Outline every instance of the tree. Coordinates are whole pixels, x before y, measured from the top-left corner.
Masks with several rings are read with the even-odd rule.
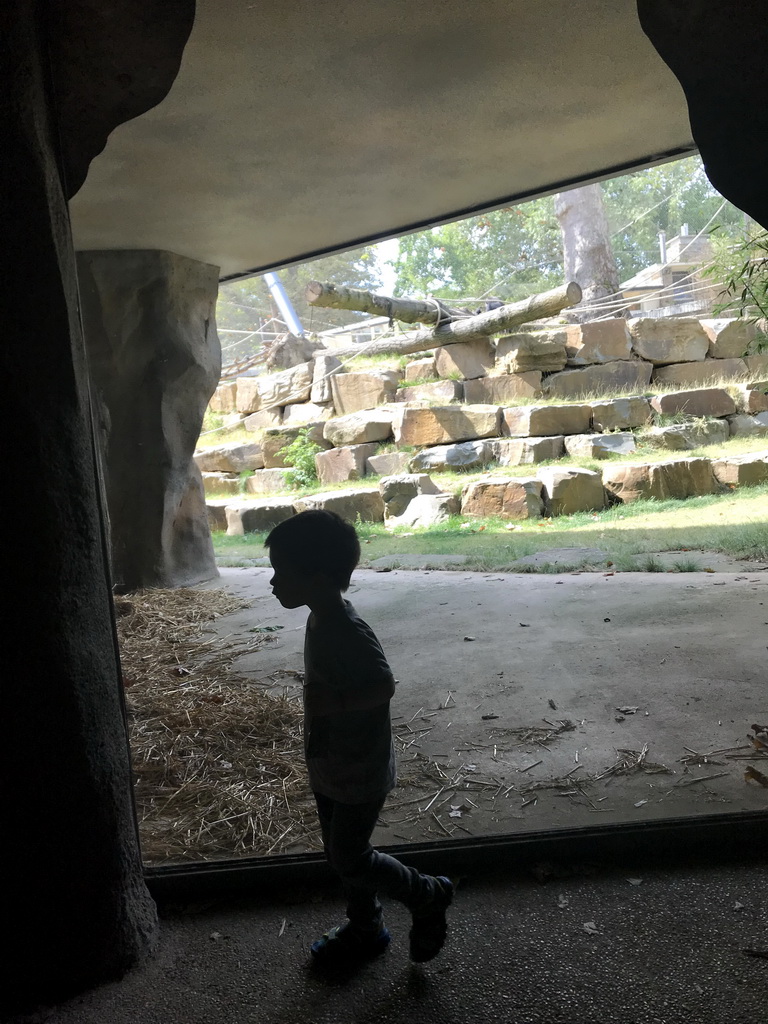
[[[572,312],[579,319],[590,319],[593,315],[590,309],[600,299],[615,299],[619,290],[619,275],[612,248],[601,185],[592,184],[555,195],[554,209],[559,223],[563,241],[564,280],[577,282],[582,287],[585,313],[580,313],[578,305]]]
[[[360,314],[342,310],[317,310],[307,305],[303,290],[309,281],[315,279],[364,288],[377,288],[380,284],[379,268],[373,248],[366,247],[285,268],[279,272],[280,279],[306,331],[316,332],[353,323],[360,319]],[[256,276],[238,282],[226,283],[220,286],[216,315],[219,328],[236,331],[257,332],[263,324],[279,314],[262,277]],[[225,364],[239,358],[255,354],[261,345],[261,334],[250,338],[245,335],[222,333],[223,360]],[[280,333],[286,328],[279,322],[265,328],[266,332],[275,331]]]

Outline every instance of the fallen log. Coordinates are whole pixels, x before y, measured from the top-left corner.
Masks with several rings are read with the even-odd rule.
[[[333,355],[340,359],[364,353],[367,357],[389,354],[409,354],[457,343],[479,340],[500,333],[506,332],[519,325],[550,316],[578,303],[582,296],[581,288],[577,283],[571,282],[558,288],[531,296],[527,299],[476,315],[464,316],[430,329],[426,329],[339,350],[333,350]]]
[[[410,323],[438,324],[456,317],[467,316],[469,311],[449,308],[438,300],[424,300],[402,299],[372,293],[368,291],[314,281],[306,285],[305,296],[310,306],[358,311]]]

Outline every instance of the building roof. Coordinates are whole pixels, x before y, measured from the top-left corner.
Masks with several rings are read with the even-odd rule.
[[[694,151],[683,91],[640,29],[634,0],[536,0],[441,0],[440,4],[395,0],[359,0],[354,4],[284,0],[197,0],[197,15],[178,77],[166,99],[148,113],[115,129],[70,206],[77,248],[163,248],[220,266],[225,278],[301,260],[498,205],[505,205]]]

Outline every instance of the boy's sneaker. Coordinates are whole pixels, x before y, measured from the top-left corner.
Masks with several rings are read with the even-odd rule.
[[[447,877],[440,876],[435,879],[435,892],[428,901],[412,911],[413,923],[409,934],[411,959],[417,962],[425,962],[434,958],[441,950],[444,944],[447,932],[446,911],[452,901],[454,893],[454,885]]]
[[[340,966],[357,963],[376,957],[385,951],[392,939],[387,928],[383,926],[377,935],[368,937],[356,932],[347,924],[335,927],[311,944],[311,953],[316,963],[331,966]]]

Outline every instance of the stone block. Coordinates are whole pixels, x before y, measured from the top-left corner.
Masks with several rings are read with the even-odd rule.
[[[435,350],[436,374],[442,378],[457,377],[465,379],[472,379],[485,376],[494,364],[493,346],[488,338],[482,338],[475,341],[448,345]]]
[[[213,532],[224,532],[227,528],[226,514],[225,510],[228,505],[228,499],[217,500],[213,499],[206,502],[206,506],[209,528]]]
[[[225,507],[226,527],[226,534],[229,536],[243,536],[245,532],[242,520],[241,509],[239,505],[234,505]]]
[[[516,334],[499,338],[496,345],[496,367],[501,373],[514,374],[537,370],[547,372],[562,370],[566,364],[565,333],[561,331],[553,333]]]
[[[408,504],[406,510],[399,516],[388,519],[388,526],[406,526],[412,528],[425,528],[447,521],[451,516],[459,514],[460,504],[458,497],[452,494],[439,493],[435,494],[423,494],[415,496]]]
[[[228,413],[236,411],[237,407],[236,402],[236,398],[237,386],[236,381],[226,381],[219,384],[216,389],[209,402],[209,409],[215,413]]]
[[[414,497],[420,494],[436,494],[440,492],[437,486],[426,473],[414,473],[412,474],[400,474],[382,478],[379,483],[379,490],[385,503],[385,518],[396,517],[402,515]]]
[[[326,441],[337,447],[386,440],[392,436],[392,421],[393,415],[391,411],[382,409],[361,411],[334,418],[326,422],[324,429],[324,437]]]
[[[692,385],[697,384],[707,384],[724,380],[742,379],[747,373],[746,361],[740,358],[714,359],[708,358],[702,361],[667,365],[655,367],[653,371],[652,382],[665,385],[672,384]]]
[[[730,436],[755,437],[768,436],[768,412],[762,412],[753,415],[743,414],[738,414],[727,418],[730,425]]]
[[[544,467],[538,470],[538,476],[542,483],[546,511],[550,516],[565,515],[582,511],[589,511],[602,509],[606,503],[601,474],[594,471],[577,468],[562,469],[555,467]]]
[[[394,475],[406,472],[412,455],[407,452],[392,451],[373,455],[366,460],[366,475],[377,475],[381,476]]]
[[[264,460],[261,446],[256,443],[232,443],[228,444],[199,450],[194,454],[194,460],[201,472],[239,473],[243,471],[260,469],[264,467]]]
[[[768,377],[768,352],[747,355],[744,359],[748,379],[752,381],[761,380]]]
[[[332,395],[331,376],[339,372],[342,367],[341,361],[331,355],[320,355],[313,360],[312,381],[310,393],[310,402],[318,404],[332,403]]]
[[[750,385],[741,385],[738,389],[736,400],[737,410],[740,413],[744,413],[752,415],[762,412],[768,411],[768,388],[754,387]]]
[[[507,519],[522,519],[539,518],[544,511],[543,486],[540,480],[532,478],[509,478],[490,477],[470,483],[462,490],[461,509],[463,515],[475,517],[486,517],[497,516]]]
[[[268,532],[285,520],[292,517],[295,513],[293,498],[288,497],[284,498],[273,498],[238,504],[237,509],[244,533],[263,532]]]
[[[397,392],[396,400],[403,403],[436,402],[443,404],[463,400],[463,386],[460,381],[449,379],[437,381],[405,387],[400,387]]]
[[[651,420],[651,410],[649,400],[641,396],[632,397],[619,398],[603,401],[591,402],[590,407],[592,411],[592,426],[595,431],[604,432],[619,430],[629,430],[643,426]]]
[[[703,417],[707,416],[720,417],[731,415],[736,412],[736,405],[732,397],[725,389],[717,388],[705,388],[672,392],[656,396],[651,399],[651,406],[656,413],[667,415],[676,415],[681,413],[694,417]]]
[[[390,401],[394,401],[399,377],[397,371],[378,371],[369,373],[355,372],[334,374],[330,379],[334,406],[338,415],[342,415],[375,408]]]
[[[636,450],[635,439],[632,433],[615,432],[607,434],[592,434],[572,435],[565,437],[564,442],[568,456],[605,459],[612,455],[628,455]]]
[[[558,459],[565,455],[564,436],[558,435],[549,437],[500,438],[488,442],[491,448],[494,460],[503,466],[531,464]]]
[[[408,362],[405,367],[405,381],[424,380],[428,380],[436,375],[436,366],[434,356],[429,356]]]
[[[406,407],[398,409],[393,420],[393,430],[396,443],[419,446],[440,444],[499,435],[500,411],[496,405],[478,405],[474,406]]]
[[[711,460],[704,458],[691,458],[669,460],[657,463],[640,463],[621,465],[607,465],[603,472],[603,483],[608,497],[625,503],[640,499],[652,499],[661,500],[672,498],[683,499],[701,494],[717,493],[721,488],[714,475]]]
[[[476,440],[457,444],[437,446],[425,449],[410,458],[409,469],[413,472],[420,472],[456,470],[464,470],[483,466],[492,461],[492,451],[488,441]]]
[[[241,481],[238,475],[219,472],[203,472],[202,478],[205,495],[236,495],[241,493]]]
[[[311,402],[306,402],[284,406],[282,426],[294,426],[320,423],[330,420],[334,415],[334,409],[332,403],[322,405]]]
[[[244,427],[247,431],[259,434],[268,429],[276,428],[282,426],[283,415],[281,407],[273,407],[257,411],[245,417],[242,422]]]
[[[631,351],[632,341],[625,318],[612,318],[607,320],[597,321],[576,325],[570,325],[565,328],[565,345],[568,365],[579,366],[604,363],[617,360],[629,360]]]
[[[541,391],[541,371],[527,371],[529,372],[496,375],[464,381],[463,392],[464,401],[470,404],[493,404],[501,406],[509,404],[520,398],[540,397]]]
[[[322,509],[334,512],[353,525],[359,517],[362,522],[384,522],[384,502],[377,488],[369,489],[352,489],[323,493],[317,493],[294,500],[294,507],[298,513],[310,509]]]
[[[552,436],[585,433],[589,431],[591,416],[591,409],[589,405],[574,404],[561,406],[533,405],[504,409],[502,429],[505,435],[514,436]]]
[[[376,443],[365,443],[335,448],[315,454],[315,464],[319,480],[323,485],[361,479],[365,474],[367,459],[376,452],[377,447]]]
[[[629,321],[629,329],[632,339],[633,349],[642,359],[647,360],[656,365],[661,365],[702,360],[706,357],[709,347],[709,338],[698,320],[690,318],[673,319],[669,318],[637,318]]]
[[[730,430],[728,420],[720,419],[712,419],[702,422],[684,423],[661,427],[655,427],[648,430],[645,436],[650,440],[663,447],[675,450],[691,450],[707,445],[724,443],[729,437]]]
[[[651,378],[652,364],[639,360],[617,360],[602,364],[567,370],[547,376],[543,382],[543,391],[551,398],[576,398],[586,395],[607,395],[613,392],[630,390],[641,390],[647,387]]]
[[[321,422],[291,427],[270,428],[263,433],[261,443],[265,468],[286,468],[287,465],[284,460],[284,451],[299,435],[304,430],[308,430],[307,439],[324,448],[329,448],[330,446],[323,436],[325,424]]]
[[[713,471],[718,482],[725,486],[755,486],[768,482],[768,450],[739,456],[734,456],[719,460],[713,461]]]
[[[700,321],[702,327],[709,341],[709,356],[720,359],[744,356],[758,333],[756,324],[743,319],[720,318],[722,319],[704,319]]]
[[[245,493],[253,495],[268,495],[288,489],[290,477],[286,470],[278,468],[266,468],[254,472],[246,481]]]
[[[309,401],[312,384],[313,370],[313,362],[304,362],[275,374],[257,377],[260,405],[256,408],[265,408],[305,402]]]
[[[259,377],[253,376],[238,377],[235,383],[235,407],[238,412],[245,414],[256,412],[261,408],[261,398],[259,388]]]

